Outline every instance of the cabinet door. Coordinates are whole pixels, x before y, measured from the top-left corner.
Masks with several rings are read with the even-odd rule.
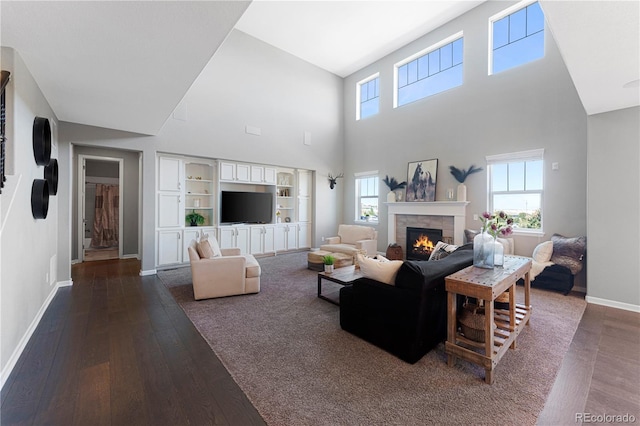
[[[199,233],[198,229],[190,228],[186,228],[183,233],[183,262],[188,262],[189,260],[188,248],[191,242],[198,239]]]
[[[236,230],[236,245],[240,250],[241,254],[245,254],[249,253],[249,244],[250,236],[248,227],[237,227]]]
[[[181,230],[172,230],[170,231],[160,231],[158,234],[158,265],[162,265],[178,263],[182,262],[182,251]]]
[[[236,181],[247,182],[251,181],[250,180],[250,167],[249,165],[241,164],[236,164]]]
[[[263,253],[263,236],[264,232],[262,227],[250,227],[250,254],[258,254]]]
[[[159,157],[158,170],[158,191],[181,191],[181,180],[182,161],[179,159],[168,157]]]
[[[263,183],[264,181],[264,174],[265,172],[264,167],[260,166],[251,166],[251,182],[256,183]]]
[[[219,243],[220,247],[225,249],[230,248],[236,247],[236,242],[235,234],[236,230],[235,227],[220,227],[219,230]]]
[[[158,193],[158,227],[182,227],[185,221],[182,214],[181,197],[179,194],[171,193]]]
[[[311,201],[310,197],[304,197],[300,196],[298,199],[298,222],[311,222]]]
[[[312,187],[312,178],[311,171],[305,170],[299,170],[298,173],[298,195],[304,197],[311,197]]]
[[[219,164],[220,168],[220,180],[228,181],[232,181],[235,180],[236,172],[236,164],[232,163],[228,163],[222,162]]]
[[[289,250],[296,249],[297,247],[297,228],[296,224],[292,224],[287,226],[287,249]]]
[[[310,242],[311,228],[311,224],[302,223],[297,224],[298,230],[298,248],[310,248],[311,246]]]
[[[282,251],[286,250],[287,245],[287,240],[286,225],[276,225],[274,229],[274,247],[275,251]]]
[[[266,184],[270,184],[275,185],[277,180],[277,171],[275,168],[265,167],[264,170],[264,181]]]
[[[263,253],[273,253],[275,250],[275,226],[265,226],[263,236]]]

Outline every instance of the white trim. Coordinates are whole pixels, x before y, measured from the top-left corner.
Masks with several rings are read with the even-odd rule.
[[[118,254],[121,259],[123,255],[123,243],[124,221],[123,217],[124,211],[123,205],[124,195],[124,181],[123,177],[124,169],[124,158],[100,156],[85,154],[78,154],[78,186],[76,195],[78,198],[78,222],[77,226],[78,230],[78,262],[84,261],[84,226],[86,175],[85,165],[87,159],[100,161],[117,162],[119,170],[118,184],[120,204],[119,211],[119,219]]]
[[[487,30],[488,38],[488,75],[493,75],[493,23],[518,11],[532,4],[537,2],[539,0],[524,0],[520,2],[513,5],[490,17],[488,21],[488,32]]]
[[[128,255],[124,255],[120,256],[120,259],[137,259],[139,260],[140,258],[138,254],[126,254]]]
[[[31,323],[20,340],[17,346],[9,358],[5,366],[0,374],[0,390],[2,389],[7,380],[29,341],[33,335],[43,316],[56,294],[58,289],[61,287],[72,285],[72,280],[58,282],[42,305]]]
[[[640,305],[636,305],[623,302],[614,301],[614,300],[605,299],[589,296],[585,296],[585,300],[589,303],[620,309],[640,313]]]
[[[394,64],[393,71],[394,75],[393,76],[393,107],[394,109],[398,107],[398,69],[404,65],[412,61],[440,48],[461,38],[464,36],[463,31],[460,31],[424,49]],[[463,58],[464,56],[464,50],[463,52]]]
[[[151,270],[140,270],[139,275],[140,276],[144,276],[155,275],[157,272],[156,268]]]
[[[376,78],[379,78],[380,73],[378,72],[356,83],[356,121],[359,121],[361,118],[360,113],[361,115],[361,100],[360,102],[361,94],[361,89],[362,85]]]
[[[359,178],[370,176],[374,176],[379,174],[379,171],[377,170],[373,170],[375,171],[356,172],[354,173],[354,177]]]
[[[540,160],[544,160],[544,148],[539,148],[541,149],[536,149],[524,151],[510,153],[491,155],[485,156],[487,165],[499,163],[529,161]]]

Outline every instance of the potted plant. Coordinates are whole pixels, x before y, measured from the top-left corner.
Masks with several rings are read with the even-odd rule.
[[[186,215],[186,219],[190,224],[190,226],[196,226],[203,225],[205,221],[205,217],[193,210],[192,211],[192,212]]]
[[[325,273],[332,273],[334,269],[335,257],[331,255],[324,255],[322,259],[324,265],[324,269]]]
[[[406,185],[406,181],[399,182],[393,177],[389,178],[387,174],[383,180],[383,182],[389,187],[390,191],[387,195],[387,202],[396,202],[396,195],[395,190],[404,188]]]
[[[475,165],[471,165],[468,170],[463,169],[459,169],[454,166],[450,166],[450,172],[459,183],[457,190],[457,201],[466,201],[466,186],[464,183],[467,177],[471,174],[482,171],[483,169],[479,167],[475,167]]]

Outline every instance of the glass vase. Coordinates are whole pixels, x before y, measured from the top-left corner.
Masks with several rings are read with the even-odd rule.
[[[494,266],[497,267],[503,267],[504,265],[504,248],[503,244],[494,239]]]
[[[474,254],[473,261],[473,265],[481,268],[492,269],[494,266],[495,240],[492,236],[485,231],[483,231],[475,236],[473,242],[473,248]]]

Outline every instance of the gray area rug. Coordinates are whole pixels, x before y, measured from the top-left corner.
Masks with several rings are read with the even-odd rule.
[[[162,281],[269,425],[355,425],[478,424],[510,424],[533,425],[545,402],[586,305],[582,297],[532,289],[533,312],[530,326],[521,333],[517,341],[517,349],[508,351],[494,370],[494,385],[485,385],[483,368],[460,360],[452,367],[447,366],[444,345],[440,344],[413,366],[343,330],[339,327],[339,307],[317,298],[317,273],[306,269],[306,252],[259,259],[262,268],[261,293],[200,301],[193,300],[190,268],[181,268],[157,273]],[[518,298],[522,299],[522,288],[518,288]]]

